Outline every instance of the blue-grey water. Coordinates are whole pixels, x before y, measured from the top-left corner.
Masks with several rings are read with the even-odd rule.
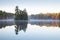
[[[18,21],[13,19],[10,19],[6,20],[0,20],[0,40],[60,40],[60,21],[58,20],[46,20],[42,21],[44,20],[37,21],[39,20],[33,20],[35,21],[31,20],[27,20],[29,21],[25,20],[24,22],[24,20],[20,21],[22,20],[18,20]]]

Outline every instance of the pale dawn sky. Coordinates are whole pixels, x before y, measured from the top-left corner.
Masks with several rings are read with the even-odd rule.
[[[19,9],[23,10],[25,7],[27,9],[28,15],[41,13],[54,12],[60,12],[60,0],[0,0],[0,10],[7,11],[5,12],[10,12],[14,13],[15,12],[15,8],[18,4],[19,8]]]

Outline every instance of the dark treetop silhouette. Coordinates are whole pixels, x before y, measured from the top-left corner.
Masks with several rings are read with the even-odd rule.
[[[28,16],[25,8],[23,11],[21,10],[19,10],[18,6],[16,6],[15,13],[15,20],[27,20],[28,18]]]

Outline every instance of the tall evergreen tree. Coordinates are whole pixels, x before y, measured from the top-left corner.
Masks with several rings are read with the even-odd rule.
[[[19,10],[17,5],[16,7],[15,12],[16,15],[19,14]]]

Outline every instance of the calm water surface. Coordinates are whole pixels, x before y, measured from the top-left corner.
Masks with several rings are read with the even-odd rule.
[[[0,19],[0,40],[58,40],[59,39],[60,40],[60,21],[23,21],[19,20],[21,21],[17,21],[15,20],[16,21],[12,20],[8,21],[10,20],[5,21],[7,20],[3,21],[5,20],[1,21]]]

